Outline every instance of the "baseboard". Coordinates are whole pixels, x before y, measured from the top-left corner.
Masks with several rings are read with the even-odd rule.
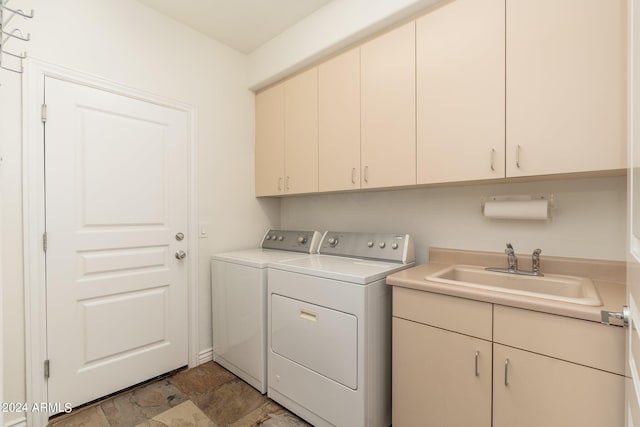
[[[6,427],[27,427],[27,421],[26,417],[22,417],[17,419],[6,423],[5,426]]]
[[[213,360],[213,350],[214,349],[211,348],[203,350],[198,354],[198,365],[200,365],[209,362]]]

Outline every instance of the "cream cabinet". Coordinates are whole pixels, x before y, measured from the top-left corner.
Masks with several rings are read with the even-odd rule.
[[[256,95],[256,168],[256,196],[262,196],[318,192],[318,91],[317,68],[313,68]]]
[[[394,426],[430,425],[463,426],[471,425],[501,427],[574,426],[622,426],[624,421],[624,329],[587,321],[404,288],[393,287],[393,354],[392,413]]]
[[[333,191],[355,189],[360,188],[361,171],[360,166],[360,48],[355,48],[321,64],[318,69],[319,149],[319,191]]]
[[[491,393],[492,373],[491,358],[492,350],[490,342],[461,334],[394,317],[393,322],[393,362],[392,393],[393,425],[398,427],[419,425],[432,426],[466,426],[487,427],[491,426]]]
[[[453,0],[433,8],[418,19],[398,27],[256,95],[256,195],[261,196],[377,188],[602,171],[618,171],[626,168],[627,72],[627,0]]]
[[[494,414],[493,427],[537,427],[541,426],[552,427],[578,426],[583,427],[624,426],[624,376],[616,375],[610,373],[542,355],[494,343],[493,353],[495,377],[493,395]]]
[[[626,168],[626,139],[627,27],[626,0],[506,0],[506,176],[511,177],[619,169]]]
[[[255,190],[257,196],[268,196],[284,194],[283,182],[284,178],[284,85],[280,84],[257,94],[255,98],[256,128],[255,151]]]
[[[392,423],[394,427],[413,426],[418,425],[460,427],[472,426],[489,427],[491,422],[492,346],[492,304],[485,303],[412,290],[404,288],[393,287]]]
[[[285,132],[285,162],[284,189],[286,194],[294,194],[318,192],[318,71],[315,67],[284,82]]]
[[[416,20],[417,114],[417,184],[424,184],[504,178],[505,174],[505,0],[457,0],[447,3]]]
[[[362,45],[361,51],[361,152],[362,188],[374,188],[410,185],[416,184],[415,87],[415,20],[380,36]]]
[[[493,387],[494,427],[520,426],[525,427],[541,426],[560,427],[571,425],[589,427],[604,426],[624,426],[624,329],[587,321],[498,305],[494,305],[494,378]]]

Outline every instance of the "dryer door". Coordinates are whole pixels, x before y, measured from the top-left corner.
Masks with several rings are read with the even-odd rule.
[[[357,330],[357,316],[275,294],[271,294],[271,343],[273,352],[354,390],[357,390],[357,345],[358,341]]]

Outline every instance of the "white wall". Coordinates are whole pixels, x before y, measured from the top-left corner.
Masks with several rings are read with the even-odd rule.
[[[394,23],[444,0],[334,0],[326,5],[249,54],[249,85],[252,90],[257,90],[313,63],[368,36],[373,34]]]
[[[428,247],[439,247],[502,252],[506,242],[511,242],[517,252],[529,253],[538,247],[542,249],[542,261],[548,255],[615,260],[626,260],[626,177],[617,177],[504,184],[457,186],[375,192],[320,195],[282,199],[282,226],[286,228],[311,228],[322,229],[410,233],[415,239],[417,262],[428,262]],[[481,199],[488,196],[522,194],[547,195],[554,193],[557,208],[551,221],[498,220],[484,218],[481,213]]]
[[[132,0],[13,0],[11,5],[25,9],[35,8],[36,18],[20,24],[31,32],[32,41],[22,46],[33,57],[107,78],[126,85],[193,105],[198,109],[199,216],[209,223],[210,238],[200,240],[200,348],[211,348],[210,305],[208,261],[210,253],[255,245],[266,228],[279,223],[279,202],[275,200],[256,200],[254,196],[253,148],[254,144],[253,93],[247,89],[247,60],[245,56],[175,22]],[[4,401],[20,402],[25,400],[24,341],[21,222],[21,110],[20,77],[2,70],[0,77],[0,152],[5,161],[0,165],[2,261],[4,339]],[[20,416],[5,413],[7,423]]]

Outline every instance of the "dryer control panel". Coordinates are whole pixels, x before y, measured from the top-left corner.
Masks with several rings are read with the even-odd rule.
[[[261,245],[262,249],[272,249],[306,253],[313,254],[317,253],[321,238],[321,233],[317,231],[297,230],[287,230],[269,229],[263,237]]]
[[[373,233],[351,232],[345,232],[327,231],[323,236],[319,249],[319,254],[370,259],[395,262],[407,264],[415,261],[414,245],[410,235],[406,234]]]

